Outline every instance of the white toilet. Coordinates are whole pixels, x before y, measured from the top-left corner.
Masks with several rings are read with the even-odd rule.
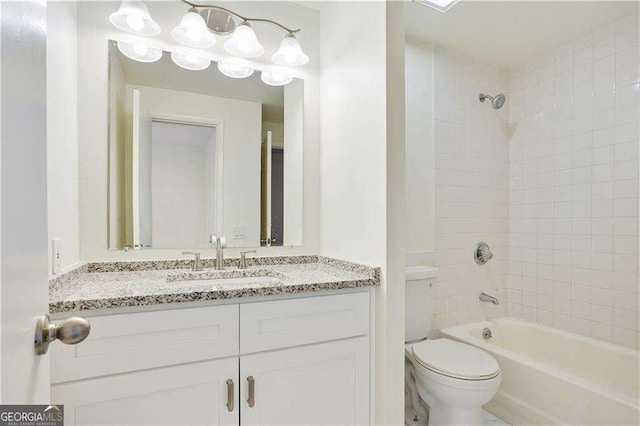
[[[438,268],[418,266],[406,268],[406,319],[405,323],[406,385],[407,400],[405,421],[407,425],[482,425],[482,406],[492,399],[499,387],[502,377],[497,361],[489,354],[475,347],[447,339],[427,339],[433,315],[434,297],[433,281],[437,276]]]

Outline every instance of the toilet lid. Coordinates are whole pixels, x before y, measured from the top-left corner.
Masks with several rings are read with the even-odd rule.
[[[441,339],[427,340],[413,345],[412,352],[417,362],[426,368],[437,373],[456,378],[472,380],[478,380],[489,379],[495,377],[499,374],[499,366],[496,360],[489,354],[473,346],[453,341],[442,337]]]

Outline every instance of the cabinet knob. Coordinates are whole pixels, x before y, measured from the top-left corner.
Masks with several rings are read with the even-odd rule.
[[[255,403],[255,381],[252,375],[247,378],[248,384],[248,397],[247,402],[249,407],[254,407]]]
[[[47,353],[49,344],[54,341],[58,340],[65,344],[76,344],[82,342],[89,335],[91,327],[89,321],[80,317],[71,317],[58,324],[51,324],[49,314],[43,314],[37,321],[34,342],[36,355],[43,355]]]

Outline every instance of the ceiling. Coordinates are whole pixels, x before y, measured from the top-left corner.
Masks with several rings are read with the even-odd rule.
[[[186,70],[176,65],[170,58],[170,53],[165,52],[159,61],[152,63],[145,63],[132,60],[123,55],[113,44],[110,48],[110,55],[117,55],[121,65],[128,84],[152,87],[246,101],[262,103],[264,121],[279,123],[284,123],[284,86],[277,87],[264,84],[261,80],[259,72],[255,72],[251,77],[240,79],[229,78],[218,71],[216,63],[212,63],[209,68],[199,71]]]
[[[405,23],[407,36],[419,40],[431,42],[504,69],[512,69],[524,64],[529,59],[552,49],[573,41],[597,29],[638,12],[639,1],[484,1],[462,0],[444,13],[414,2],[407,2],[405,8]]]

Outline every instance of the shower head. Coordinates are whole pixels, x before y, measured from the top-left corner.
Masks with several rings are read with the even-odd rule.
[[[506,99],[505,95],[501,93],[497,95],[494,97],[487,95],[481,93],[479,97],[480,102],[484,102],[488,98],[491,102],[492,107],[497,110],[501,108],[504,104],[506,100]]]

